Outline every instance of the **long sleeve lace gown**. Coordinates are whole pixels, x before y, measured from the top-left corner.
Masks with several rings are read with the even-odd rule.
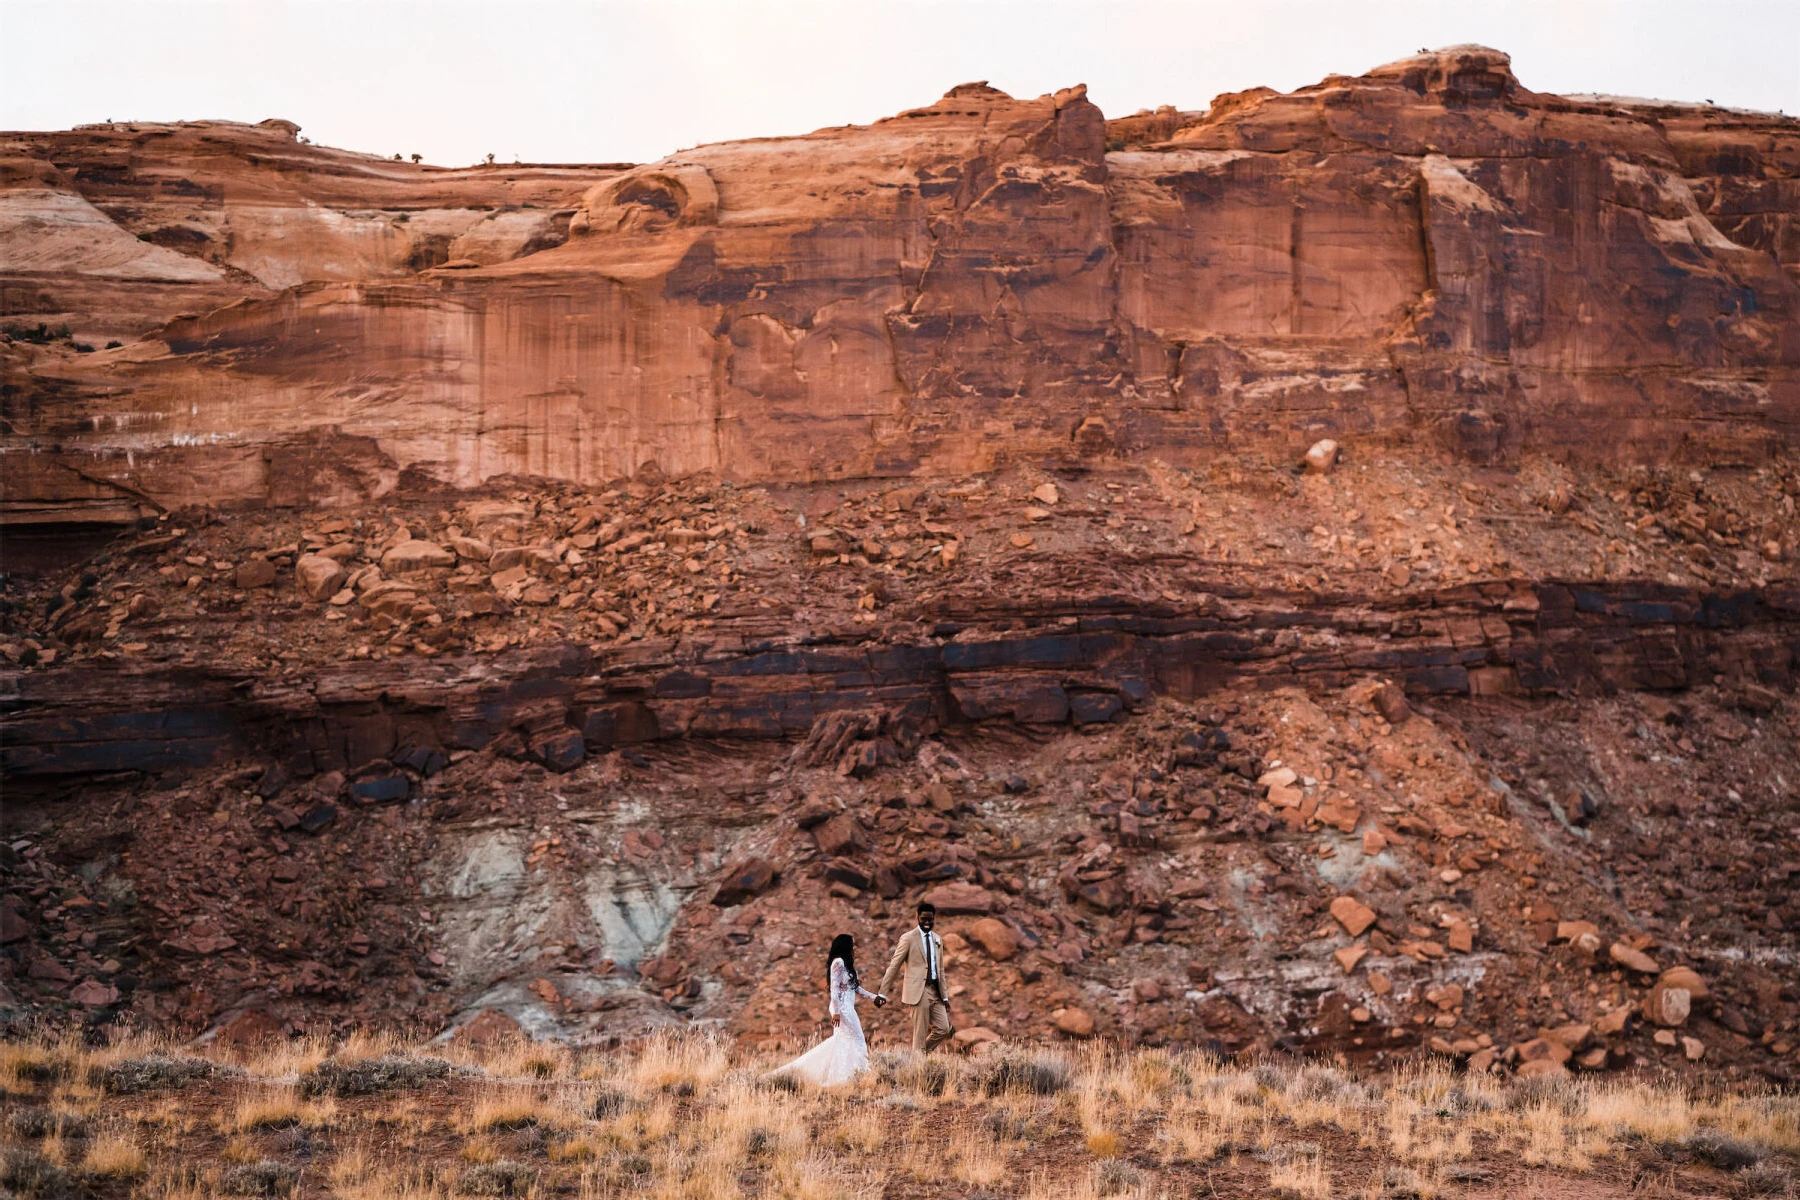
[[[830,1012],[836,1019],[835,1031],[829,1038],[779,1069],[778,1073],[792,1073],[817,1085],[827,1087],[845,1082],[870,1067],[865,1037],[856,1009],[856,997],[860,995],[873,999],[875,994],[853,983],[842,959],[832,959],[829,970]]]

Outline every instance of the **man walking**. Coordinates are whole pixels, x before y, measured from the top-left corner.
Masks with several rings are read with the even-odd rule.
[[[886,1003],[886,994],[903,975],[901,1002],[912,1011],[913,1049],[927,1054],[954,1033],[949,1013],[948,992],[943,973],[944,967],[942,941],[932,930],[935,922],[935,906],[922,901],[917,908],[917,926],[900,938],[883,978],[878,1005]]]

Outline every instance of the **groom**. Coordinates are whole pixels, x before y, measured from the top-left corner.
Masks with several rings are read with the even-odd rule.
[[[954,1033],[949,1014],[948,990],[943,978],[943,949],[941,939],[932,931],[935,921],[935,906],[922,901],[917,908],[917,926],[901,937],[883,977],[878,1005],[886,1003],[886,994],[905,972],[901,1002],[912,1011],[913,1049],[927,1054]]]

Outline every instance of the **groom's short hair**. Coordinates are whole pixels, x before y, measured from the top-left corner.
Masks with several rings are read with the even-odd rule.
[[[936,910],[935,906],[931,903],[927,901],[922,901],[918,904],[916,912],[920,915],[931,914],[935,914]]]

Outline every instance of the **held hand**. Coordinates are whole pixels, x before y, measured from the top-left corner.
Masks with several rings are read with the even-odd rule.
[[[874,1003],[877,1008],[883,1007],[887,1004],[888,1000],[885,994],[879,994],[874,998]]]

